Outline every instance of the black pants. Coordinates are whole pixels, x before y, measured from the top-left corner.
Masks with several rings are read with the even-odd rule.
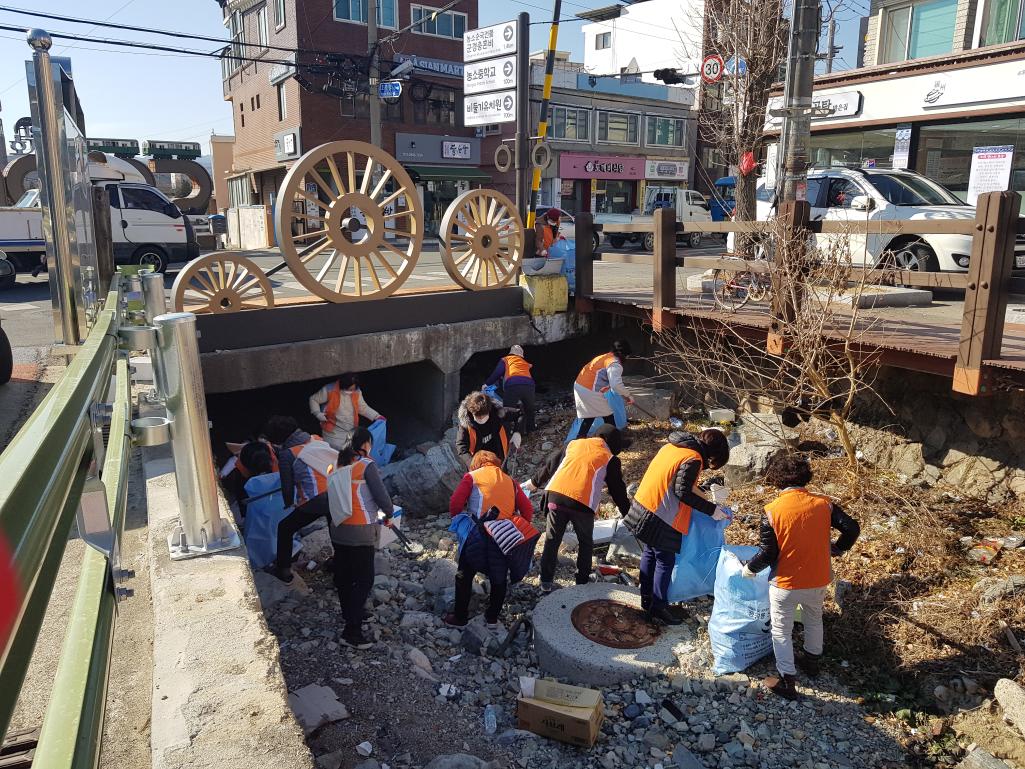
[[[375,572],[375,547],[371,545],[351,546],[332,543],[334,550],[334,583],[339,594],[342,616],[348,629],[361,628],[365,604],[373,587]]]
[[[528,434],[535,429],[535,384],[513,384],[503,386],[503,406],[521,409],[520,426],[524,434]]]
[[[542,584],[553,583],[557,566],[558,551],[567,527],[571,522],[578,541],[576,584],[586,584],[589,580],[592,568],[594,513],[571,510],[561,507],[547,509],[547,526],[543,551],[540,563],[540,580]]]
[[[469,602],[472,596],[472,586],[476,571],[465,564],[461,557],[456,575],[455,586],[454,617],[456,623],[461,625],[466,623],[468,619]],[[508,581],[498,581],[491,575],[490,580],[490,597],[488,606],[484,616],[488,623],[497,623],[506,597],[508,585]],[[488,545],[497,548],[489,538]]]
[[[592,427],[596,418],[596,417],[582,418],[581,426],[576,437],[579,438],[586,438]],[[611,415],[602,418],[608,420]]]
[[[279,569],[288,569],[292,561],[292,543],[294,535],[302,528],[311,524],[319,518],[326,517],[330,523],[330,513],[326,493],[322,493],[295,509],[287,516],[279,522],[277,532],[276,564]]]

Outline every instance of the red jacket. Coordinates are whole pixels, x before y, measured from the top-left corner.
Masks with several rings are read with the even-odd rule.
[[[450,501],[450,516],[455,516],[465,512],[466,506],[473,489],[473,481],[470,474],[466,473],[452,495]],[[531,502],[520,486],[516,483],[516,509],[519,514],[528,521],[532,521],[534,511]]]

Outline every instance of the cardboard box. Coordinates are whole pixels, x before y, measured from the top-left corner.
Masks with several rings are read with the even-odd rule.
[[[591,747],[597,739],[604,719],[603,700],[600,691],[558,683],[554,681],[520,677],[521,690],[517,700],[518,727],[542,736],[582,747]]]

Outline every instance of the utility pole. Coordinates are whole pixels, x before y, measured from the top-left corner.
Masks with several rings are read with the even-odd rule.
[[[832,14],[828,22],[826,62],[825,72],[828,74],[832,72],[833,61],[836,53],[840,50],[834,44],[835,39],[836,23],[835,18]]]
[[[530,123],[530,74],[529,51],[530,17],[526,11],[518,14],[517,67],[516,104],[517,115],[514,151],[515,185],[515,202],[521,218],[526,221],[528,217],[527,212],[529,201],[530,180],[528,175],[530,171],[529,153]]]
[[[377,147],[382,147],[381,124],[381,104],[379,95],[380,69],[377,16],[378,0],[367,0],[367,13],[368,45],[369,67],[368,71],[369,79],[369,91],[370,143]]]
[[[782,144],[783,154],[783,178],[782,201],[805,200],[807,192],[808,147],[810,139],[810,123],[812,108],[814,72],[820,29],[819,0],[796,0],[790,31],[787,72],[784,95],[784,108],[777,113],[784,117]]]
[[[554,5],[553,18],[546,57],[544,82],[539,116],[537,144],[543,144],[547,136],[548,118],[552,87],[554,66],[562,4],[562,0],[555,0]],[[530,199],[525,221],[527,229],[533,229],[542,174],[540,166],[533,169],[530,188]]]

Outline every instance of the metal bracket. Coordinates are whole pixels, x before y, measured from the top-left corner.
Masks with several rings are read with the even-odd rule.
[[[105,462],[106,448],[103,435],[104,427],[111,425],[113,403],[95,402],[90,406],[89,417],[94,450],[94,463],[100,469]]]
[[[220,522],[221,530],[223,535],[221,539],[212,542],[207,540],[208,533],[206,529],[202,530],[203,537],[200,544],[188,544],[184,530],[180,522],[168,537],[169,556],[171,560],[182,560],[234,549],[241,545],[241,541],[237,531],[227,519],[221,518]]]
[[[119,546],[116,534],[111,525],[110,511],[107,504],[105,485],[99,478],[88,478],[82,491],[76,513],[76,519],[79,535],[85,543],[103,555],[107,560],[114,585],[118,583],[122,575]]]

